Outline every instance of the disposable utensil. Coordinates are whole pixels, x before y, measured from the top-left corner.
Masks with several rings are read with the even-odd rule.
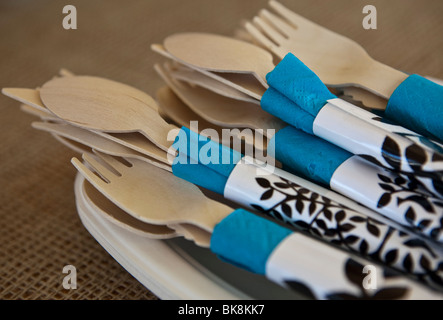
[[[233,99],[238,100],[245,101],[259,105],[259,101],[236,89],[224,83],[213,78],[207,76],[202,73],[183,66],[171,68],[170,67],[169,72],[172,77],[178,80],[184,81],[192,85],[199,86],[214,92],[220,95]]]
[[[356,108],[331,94],[327,88],[314,73],[292,54],[288,54],[273,71],[269,73],[267,79],[271,86],[262,98],[261,102],[262,108],[308,133],[318,136],[352,153],[360,156],[390,170],[408,175],[418,179],[433,193],[442,194],[443,191],[441,187],[443,163],[440,153],[432,149],[432,145],[426,144],[424,138],[421,143],[408,139],[404,135],[392,132],[396,129],[389,129],[389,124],[385,124],[377,120],[373,115],[360,108]],[[292,87],[298,88],[295,92]]]
[[[167,162],[167,157],[165,151],[163,155],[164,160],[161,162],[154,159],[118,143],[112,140],[108,139],[88,130],[73,126],[67,123],[32,122],[32,127],[36,129],[49,132],[78,143],[101,152],[112,155],[117,156],[131,158],[136,158],[150,163],[166,170],[171,171],[170,166],[166,164]]]
[[[238,51],[250,52],[252,44],[228,37],[213,34],[203,33],[179,33],[170,36],[165,39],[165,47],[168,51],[169,55],[174,57],[179,61],[191,65],[197,69],[209,71],[218,70],[224,65],[227,66],[225,72],[231,72],[232,70],[228,68],[233,60],[236,61],[235,65],[246,59],[244,55],[237,56]],[[302,62],[298,64],[292,63],[288,63],[288,61],[299,60],[290,53],[275,69],[270,58],[263,53],[256,56],[252,59],[261,69],[268,68],[267,82],[269,83],[269,74],[275,74],[272,78],[276,80],[271,86],[281,92],[276,83],[281,78],[280,84],[285,86],[286,90],[296,96],[303,97],[308,94],[310,89],[317,90],[319,87],[310,88],[307,82],[300,78],[298,82],[296,81],[303,70],[299,67]],[[349,104],[342,104],[334,95],[330,94],[327,99],[335,101],[329,101],[338,108],[341,108],[348,113],[352,113],[351,118],[358,117],[369,123],[369,127],[376,126],[392,133],[393,128],[375,120],[373,114],[366,112],[366,115],[362,117],[364,110]],[[273,109],[268,106],[265,110],[274,115],[293,125],[290,120],[296,121],[299,116],[295,116],[293,108],[286,107],[278,113]],[[253,71],[247,71],[250,64],[245,62],[243,73],[253,73]],[[223,55],[218,55],[211,57],[211,52],[223,52]],[[325,85],[319,80],[324,92],[329,92]],[[318,115],[312,110],[305,110],[314,117]],[[361,123],[361,125],[366,127],[364,135],[368,135],[368,125]],[[285,79],[284,72],[293,77]],[[346,149],[347,143],[338,144]],[[414,141],[422,146],[426,144],[415,140]],[[262,109],[263,107],[263,96],[260,97]],[[264,49],[256,47],[257,53]],[[371,146],[362,142],[361,146]],[[298,107],[305,108],[303,104]],[[218,62],[214,62],[216,56]],[[335,122],[329,121],[332,125]],[[342,124],[339,120],[337,124]],[[414,136],[419,136],[416,132]],[[424,136],[422,140],[427,140]]]
[[[99,135],[122,145],[161,162],[168,164],[168,161],[164,149],[168,147],[169,144],[165,144],[164,148],[160,148],[144,136],[136,132],[117,133],[105,132],[98,130],[88,129],[93,134]],[[25,107],[21,107],[26,112],[34,114],[44,120],[48,120],[51,122],[67,122],[63,119],[59,118],[46,108],[40,98],[39,90],[30,89],[12,88],[3,88],[2,93],[26,105]],[[158,106],[151,105],[149,106],[153,111],[158,112]],[[165,124],[164,120],[160,118],[161,122],[160,125]],[[154,120],[159,118],[157,115]]]
[[[321,299],[342,298],[356,297],[367,298],[373,295],[350,279],[362,274],[362,270],[368,262],[300,234],[294,233],[268,220],[257,216],[242,209],[238,209],[233,212],[231,208],[217,203],[213,203],[201,194],[194,186],[174,177],[155,167],[147,165],[144,169],[145,174],[155,178],[152,187],[148,187],[157,200],[150,201],[148,206],[139,207],[138,218],[158,221],[158,209],[162,210],[174,222],[181,219],[191,220],[194,224],[206,226],[212,234],[210,248],[221,258],[253,272],[266,275],[271,280],[290,289],[299,290],[301,282],[311,298]],[[399,276],[387,278],[381,266],[374,266],[382,277],[378,282],[379,299],[397,285],[395,299],[440,298],[438,294],[406,278]],[[112,183],[119,183],[114,173],[110,171],[90,158],[86,157],[88,163],[94,167],[102,176],[106,176],[109,182],[97,180],[97,176],[76,159],[72,161],[81,174],[93,184],[107,194],[113,188]],[[121,174],[120,179],[125,177],[133,167],[125,169],[119,161],[105,155],[101,155],[108,165]],[[128,196],[124,190],[127,186],[110,198],[119,203],[127,203]],[[145,198],[144,194],[131,194],[131,200],[137,202]],[[329,269],[313,269],[311,265],[322,265],[323,258]],[[298,259],[299,254],[303,254],[304,260]],[[181,202],[183,196],[187,201]],[[254,248],[252,255],[250,248]],[[163,216],[163,220],[169,219]],[[138,161],[134,160],[133,165]]]
[[[156,96],[159,106],[159,110],[163,111],[167,117],[171,119],[176,125],[188,127],[193,122],[198,123],[199,134],[210,136],[215,129],[217,137],[211,136],[211,139],[242,152],[249,150],[263,154],[267,146],[269,139],[261,135],[257,132],[253,133],[246,130],[237,130],[240,132],[233,131],[228,135],[223,135],[223,130],[224,128],[209,122],[195,113],[182,101],[175,94],[169,87],[166,86],[159,89]]]
[[[343,87],[337,88],[345,96],[350,96],[353,100],[362,102],[365,107],[369,109],[378,110],[385,110],[388,101],[385,99],[368,91],[358,87],[352,86],[347,86]]]
[[[231,38],[222,37],[200,33],[183,33],[171,35],[164,40],[164,46],[168,52],[179,60],[194,65],[198,66],[209,71],[250,74],[254,76],[265,88],[267,88],[266,75],[274,67],[273,56],[268,52],[256,46]],[[203,50],[212,46],[215,50],[209,51]],[[200,45],[205,42],[205,47]],[[231,53],[236,52],[235,56]]]
[[[150,224],[137,219],[130,215],[114,204],[94,188],[90,183],[85,180],[82,187],[82,193],[84,202],[90,207],[92,211],[116,225],[135,234],[150,238],[151,239],[166,239],[179,236],[174,230],[166,226]]]
[[[404,73],[375,60],[357,43],[343,36],[339,35],[308,20],[287,9],[276,1],[270,1],[270,5],[282,18],[266,10],[262,10],[259,17],[254,17],[254,22],[265,32],[266,36],[250,23],[246,24],[246,28],[264,45],[281,58],[292,52],[319,76],[323,82],[329,85],[334,84],[341,86],[348,85],[354,85],[362,87],[389,100],[385,112],[387,117],[395,120],[404,126],[425,136],[437,138],[443,142],[441,103],[443,99],[443,87],[424,77],[415,74],[411,75]],[[268,40],[267,35],[272,41]]]
[[[160,225],[147,223],[135,218],[117,206],[103,195],[86,180],[84,180],[82,186],[83,203],[88,206],[90,210],[119,227],[138,235],[152,239],[169,239],[182,236],[186,239],[194,242],[198,245],[204,247],[209,247],[210,235],[209,233],[193,225],[184,224],[168,225]]]
[[[84,128],[108,132],[140,132],[160,148],[167,151],[169,143],[166,138],[172,127],[163,120],[154,109],[147,105],[155,103],[153,99],[143,99],[139,96],[132,96],[133,92],[127,93],[125,85],[120,90],[120,84],[106,79],[86,76],[74,76],[54,79],[44,84],[40,91],[40,96],[45,106],[58,117]]]
[[[225,195],[226,198],[246,205],[250,205],[287,222],[300,226],[312,226],[313,234],[335,243],[340,242],[340,231],[333,236],[321,228],[326,222],[327,229],[338,229],[341,223],[352,224],[350,219],[358,214],[348,210],[341,205],[334,205],[334,211],[344,211],[346,219],[342,219],[341,214],[338,215],[340,221],[330,220],[324,210],[327,209],[329,199],[321,206],[316,206],[317,210],[321,211],[323,215],[311,215],[310,210],[315,207],[308,205],[301,206],[301,201],[281,203],[276,207],[269,207],[271,190],[264,197],[263,192],[267,191],[260,185],[261,181],[257,175],[256,167],[242,166],[239,162],[243,156],[231,150],[227,150],[218,145],[212,146],[220,151],[219,155],[223,156],[226,152],[235,158],[227,164],[219,166],[218,164],[224,164],[223,160],[210,164],[207,169],[198,159],[194,159],[198,165],[184,166],[179,161],[173,169],[174,174],[191,181],[200,186]],[[382,224],[376,237],[367,229],[358,230],[357,226],[346,232],[347,236],[353,236],[356,231],[356,240],[351,244],[342,241],[341,243],[345,248],[369,254],[373,252],[380,260],[384,262],[386,252],[377,252],[377,248],[390,249],[398,249],[404,246],[403,242],[414,238],[387,225]],[[301,195],[307,191],[315,198],[303,200],[312,203],[318,197],[317,193],[309,190],[318,190],[315,185],[310,184],[305,180],[278,171],[273,169],[274,176],[271,173],[271,179],[275,179],[275,183],[281,186],[288,182],[292,190]],[[425,256],[427,261],[432,261],[426,270],[426,274],[433,274],[436,278],[438,261],[433,253],[429,253],[426,246],[417,248],[405,248],[405,251],[399,250],[399,256],[394,263],[398,269],[405,270],[401,262],[405,259],[410,260],[408,253],[412,250],[419,252],[418,257]],[[193,135],[184,127],[181,132],[194,143],[198,141],[199,148],[207,146],[207,139]],[[417,261],[412,260],[414,267],[406,270],[410,273],[422,275],[422,268]],[[389,241],[392,247],[383,244],[386,239],[385,234],[391,234]],[[192,157],[194,153],[188,153],[180,148],[180,153],[186,157]],[[177,142],[181,140],[180,131],[174,136]],[[363,220],[355,218],[360,221],[368,221],[368,217],[362,216]],[[280,193],[271,191],[278,198]],[[289,178],[285,180],[281,180],[282,175]],[[314,220],[323,221],[317,224]],[[304,189],[300,192],[295,190]],[[369,225],[375,224],[370,221]]]
[[[407,179],[371,163],[363,158],[356,156],[321,139],[303,132],[294,128],[288,127],[277,133],[274,150],[277,158],[282,159],[285,165],[285,170],[289,171],[332,189],[405,226],[436,241],[443,242],[443,201],[429,193],[417,180]],[[281,137],[284,141],[285,134],[292,144],[282,147],[278,142]],[[292,155],[287,155],[287,149],[291,149]]]
[[[212,202],[208,199],[206,205],[201,201],[199,205],[200,210],[196,210],[192,204],[202,195],[198,188],[184,181],[165,174],[164,170],[155,170],[148,166],[140,165],[140,161],[126,159],[131,166],[126,165],[112,157],[101,155],[113,170],[108,169],[88,154],[84,154],[83,159],[106,180],[101,179],[77,160],[73,158],[73,163],[82,174],[99,190],[124,210],[138,219],[147,223],[167,225],[169,224],[192,223],[208,231],[212,231],[215,223],[226,216],[226,206],[221,204]],[[181,191],[170,195],[167,189],[179,190]],[[161,207],[165,203],[169,203],[167,212]],[[162,180],[161,186],[157,183],[145,183],[149,181],[157,181]],[[191,188],[195,191],[189,192],[185,190]],[[183,203],[190,204],[183,209]],[[148,193],[150,195],[149,199],[145,198]]]
[[[281,120],[262,110],[257,108],[256,105],[245,101],[230,99],[199,87],[191,87],[187,84],[173,79],[169,74],[168,65],[162,67],[156,64],[155,69],[157,72],[167,84],[189,107],[193,111],[208,121],[223,127],[262,129],[264,135],[268,135],[266,130],[270,129],[279,130],[287,125]]]
[[[238,73],[216,72],[212,72],[205,69],[192,64],[181,60],[171,54],[165,49],[163,45],[159,44],[151,44],[151,49],[155,52],[175,62],[185,66],[210,78],[222,83],[235,89],[249,96],[254,99],[259,101],[266,89],[261,84],[257,79],[249,74]]]
[[[256,27],[250,23],[245,24],[246,28],[256,40],[282,59],[289,52],[293,53],[313,70],[322,80],[325,84],[342,86],[358,84],[387,99],[391,96],[395,88],[408,77],[405,73],[396,70],[372,59],[364,49],[354,41],[320,26],[308,20],[289,10],[275,0],[268,3],[281,17],[265,9],[261,10],[258,16],[254,17],[253,21]]]

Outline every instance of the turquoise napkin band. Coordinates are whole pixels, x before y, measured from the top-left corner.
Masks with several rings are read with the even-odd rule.
[[[411,75],[399,85],[390,98],[385,113],[387,117],[408,128],[425,136],[443,141],[443,86],[437,84],[418,75]],[[328,100],[336,98],[327,88],[314,72],[310,70],[307,66],[292,54],[288,53],[282,60],[266,77],[270,89],[274,89],[292,102],[291,109],[294,105],[315,117]],[[292,121],[295,117],[289,108],[284,109],[277,107],[283,103],[270,92],[277,106],[273,108],[269,97],[262,104],[262,108],[285,121],[288,119]],[[297,127],[301,127],[288,121],[287,122]]]
[[[217,193],[219,194],[223,194],[227,179],[227,177],[215,171],[210,169],[204,165],[198,164],[192,164],[184,162],[182,163],[177,163],[172,166],[173,174],[178,177],[199,186]]]
[[[336,98],[336,96],[332,94],[315,73],[310,70],[307,66],[292,54],[288,53],[266,77],[267,82],[271,88],[272,87],[285,96],[305,111],[315,117],[328,100]]]
[[[314,134],[313,131],[313,125],[315,117],[308,113],[286,97],[276,90],[271,87],[269,87],[263,95],[261,101],[261,105],[262,109],[271,114],[285,121],[285,122],[310,134]]]
[[[329,187],[331,178],[334,173],[339,166],[353,155],[349,152],[342,149],[332,144],[325,140],[292,127],[288,126],[280,130],[274,135],[269,144],[268,150],[275,150],[275,158],[282,163],[283,169],[296,175],[301,176],[309,180],[317,182]]]
[[[213,141],[207,137],[202,136],[186,127],[182,127],[175,139],[173,146],[178,152],[178,153],[172,164],[172,169],[174,175],[197,185],[218,193],[223,194],[227,179],[236,165],[242,158],[242,154],[223,145]]]
[[[220,259],[255,273],[264,275],[266,270],[266,263],[270,255],[281,241],[293,232],[288,229],[266,219],[262,218],[243,209],[237,209],[215,226],[211,239],[210,248]]]
[[[386,116],[400,123],[411,130],[415,131],[425,136],[436,138],[443,142],[443,87],[433,82],[418,75],[411,75],[399,85],[389,99],[387,107],[385,112]]]

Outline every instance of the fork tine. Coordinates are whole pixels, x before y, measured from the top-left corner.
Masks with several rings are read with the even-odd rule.
[[[119,174],[116,170],[112,171],[113,170],[109,169],[94,158],[93,155],[84,153],[82,156],[83,160],[95,170],[97,174],[98,174],[106,181],[111,182],[112,178],[118,176]],[[112,166],[107,165],[110,167]]]
[[[251,23],[246,21],[245,26],[246,30],[250,33],[252,37],[258,41],[259,43],[270,51],[277,55],[279,55],[279,48],[276,44],[271,41],[256,27]]]
[[[257,16],[253,18],[253,23],[254,23],[259,26],[268,37],[273,41],[278,44],[280,44],[286,39],[280,32],[275,29],[267,22],[260,17]]]
[[[117,157],[95,150],[93,150],[94,154],[95,154],[104,162],[109,166],[112,168],[121,175],[122,171],[128,168],[128,166],[124,164],[120,161],[115,158]],[[132,164],[129,159],[124,158],[125,161],[132,165]]]
[[[287,37],[288,37],[297,29],[291,25],[278,16],[271,12],[265,9],[263,9],[259,12],[259,16],[261,17]]]
[[[106,186],[108,184],[104,180],[99,177],[93,172],[77,158],[73,157],[71,160],[71,162],[77,170],[78,171],[79,171],[81,175],[97,188],[102,188]]]
[[[299,28],[323,28],[318,25],[303,17],[288,9],[278,2],[274,0],[270,0],[268,5],[272,8],[289,22],[293,24]]]

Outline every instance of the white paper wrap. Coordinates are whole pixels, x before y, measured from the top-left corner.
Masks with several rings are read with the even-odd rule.
[[[266,266],[266,276],[272,281],[299,292],[303,292],[308,298],[319,299],[410,299],[416,300],[421,299],[430,300],[443,298],[441,294],[434,292],[406,278],[395,275],[376,265],[337,249],[326,246],[318,241],[300,234],[291,234],[276,247],[268,259]]]
[[[277,175],[282,171],[251,164],[243,159],[236,166],[228,178],[224,192],[225,198],[233,201],[243,206],[257,210],[270,217],[285,223],[297,229],[301,229],[316,237],[332,244],[340,246],[350,252],[355,252],[388,265],[396,269],[416,276],[423,281],[439,287],[443,276],[443,271],[439,269],[443,264],[443,252],[430,243],[401,228],[395,223],[386,223],[381,219],[374,219],[369,216],[353,210],[339,202],[334,201],[323,194],[320,187],[310,189],[310,184],[304,180],[288,174]]]
[[[416,228],[416,231],[437,241],[443,241],[442,223],[443,215],[443,202],[439,199],[428,196],[407,180],[389,171],[375,165],[357,156],[353,156],[340,165],[334,173],[331,179],[330,185],[332,189],[368,207],[405,226]]]
[[[393,133],[382,125],[369,121],[367,116],[363,110],[353,110],[358,108],[339,99],[333,99],[334,104],[328,102],[320,111],[313,122],[313,130],[314,134],[348,151],[353,154],[358,155],[380,166],[402,174],[420,182],[423,186],[436,197],[443,198],[442,176],[443,168],[443,156],[408,139],[399,134]]]
[[[368,111],[358,107],[342,99],[337,98],[329,100],[327,102],[339,108],[344,111],[353,115],[371,124],[389,132],[397,134],[407,138],[424,148],[425,148],[431,151],[439,151],[443,150],[443,145],[436,141],[429,139],[410,130],[404,127],[390,122],[382,121],[381,117],[378,116]]]

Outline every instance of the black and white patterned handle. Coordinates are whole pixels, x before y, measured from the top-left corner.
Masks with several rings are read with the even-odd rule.
[[[382,126],[376,124],[371,120],[355,114],[356,107],[344,108],[345,102],[340,99],[333,99],[322,108],[314,120],[313,129],[314,134],[334,144],[379,166],[402,175],[406,179],[418,182],[436,197],[443,198],[443,154],[422,146],[399,134],[391,132]]]
[[[350,209],[333,200],[292,181],[253,165],[241,162],[234,169],[227,182],[224,193],[225,198],[263,212],[271,217],[303,230],[318,238],[386,265],[405,273],[409,274],[428,284],[443,289],[443,253],[421,238],[390,225]],[[297,181],[303,180],[296,177]]]
[[[385,118],[368,111],[362,108],[358,108],[354,105],[342,99],[337,98],[335,99],[328,100],[328,102],[341,109],[369,123],[386,131],[406,138],[410,140],[421,147],[437,153],[443,154],[443,144],[437,141],[419,134],[389,120]]]
[[[424,235],[435,241],[443,242],[443,200],[427,194],[420,184],[406,179],[390,171],[375,165],[357,156],[353,156],[340,165],[331,177],[330,185],[332,189],[352,199],[405,226],[413,229],[417,232]]]
[[[443,295],[420,284],[388,268],[373,263],[342,250],[325,245],[319,241],[298,233],[293,233],[283,240],[272,253],[266,263],[266,276],[274,282],[298,293],[302,293],[306,298],[326,300],[424,300],[443,300]]]

